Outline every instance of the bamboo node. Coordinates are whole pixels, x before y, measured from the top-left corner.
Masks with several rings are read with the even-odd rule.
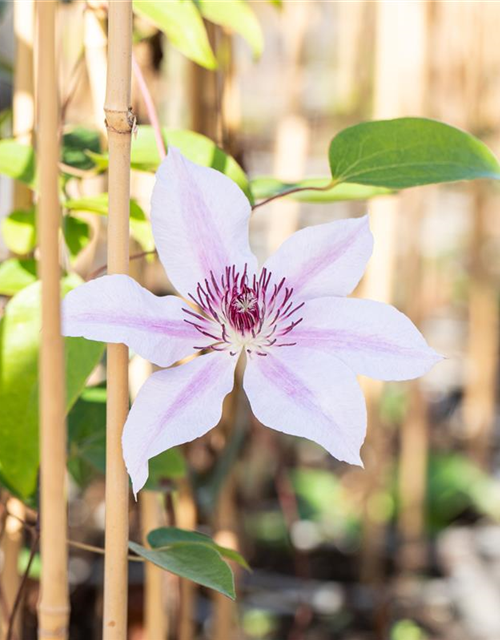
[[[104,109],[106,115],[105,124],[108,131],[120,134],[129,135],[136,132],[137,128],[137,119],[130,106],[127,110],[119,110],[107,108]]]
[[[57,629],[49,630],[39,628],[38,633],[38,638],[67,638],[68,628],[69,627],[65,626]]]
[[[56,615],[67,614],[70,610],[69,606],[51,606],[39,604],[38,607],[38,612],[48,616],[52,615]]]

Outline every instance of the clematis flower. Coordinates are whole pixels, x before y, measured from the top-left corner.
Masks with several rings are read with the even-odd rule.
[[[233,387],[235,367],[240,356],[247,358],[243,386],[254,414],[262,424],[284,433],[305,437],[323,446],[334,458],[354,464],[361,464],[360,449],[366,433],[366,408],[356,377],[357,373],[386,381],[415,378],[426,372],[441,358],[426,342],[411,320],[391,306],[373,301],[347,298],[360,280],[372,251],[373,242],[367,216],[309,227],[294,233],[259,270],[247,238],[251,206],[239,187],[220,172],[193,164],[172,147],[158,170],[152,198],[151,220],[158,253],[170,279],[181,296],[157,297],[126,275],[103,276],[74,289],[63,301],[64,334],[111,343],[123,343],[164,370],[152,374],[140,390],[127,419],[123,434],[123,453],[136,495],[148,478],[148,460],[166,450],[202,436],[220,421],[223,400]],[[171,366],[193,354],[199,355],[183,365]]]

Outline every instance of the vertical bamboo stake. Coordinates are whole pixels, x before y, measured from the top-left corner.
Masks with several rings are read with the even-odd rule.
[[[32,144],[34,121],[34,95],[33,50],[35,23],[34,18],[34,0],[27,0],[23,3],[15,2],[13,7],[14,17],[15,57],[13,104],[13,136],[20,142],[24,144]],[[22,529],[18,520],[8,515],[2,540],[1,547],[5,560],[1,575],[2,588],[7,606],[11,609],[18,591],[20,580],[18,569],[18,559],[20,550],[22,546]],[[30,207],[32,203],[32,193],[30,189],[19,181],[15,181],[13,203],[15,209],[25,209]],[[9,501],[9,511],[23,518],[24,510],[22,503],[13,497]],[[17,638],[21,637],[21,618],[17,614],[14,629]],[[5,630],[0,629],[0,638],[3,639]]]
[[[488,264],[489,260],[484,254],[485,243],[488,239],[488,218],[498,205],[498,198],[488,185],[477,183],[470,186],[473,199],[472,230],[470,243],[469,327],[467,358],[469,373],[464,392],[463,413],[470,457],[487,470],[491,461],[493,435],[496,413],[499,330],[499,315],[496,283]],[[474,6],[470,8],[466,17],[469,34],[468,47],[464,53],[468,81],[463,89],[468,130],[488,130],[489,109],[483,100],[488,83],[486,79],[499,62],[495,59],[496,41],[488,38],[488,24],[497,24],[498,14],[485,13]],[[497,112],[493,110],[491,122],[498,137]],[[478,42],[484,43],[480,48]]]
[[[105,128],[104,119],[102,116],[102,106],[105,100],[106,72],[107,65],[106,58],[107,39],[101,21],[95,11],[88,8],[84,14],[84,36],[85,56],[89,85],[93,108],[93,118],[104,142],[105,135]]]
[[[41,550],[42,564],[40,601],[38,607],[40,640],[60,640],[68,637],[69,599],[68,594],[66,534],[67,530],[66,495],[65,485],[66,461],[64,349],[60,328],[60,290],[59,239],[61,216],[58,188],[58,173],[59,147],[58,140],[59,118],[57,74],[55,48],[55,23],[57,2],[53,0],[38,1],[38,11],[38,134],[37,146],[40,195],[38,206],[38,227],[40,250],[40,274],[42,290],[42,322],[40,364],[40,441],[41,459],[40,474]]]
[[[33,49],[35,23],[34,18],[34,0],[26,0],[22,2],[15,2],[13,7],[14,13],[14,31],[16,48],[15,59],[13,105],[13,136],[20,142],[24,144],[32,144],[34,120],[34,104]],[[32,192],[28,187],[17,180],[14,185],[14,208],[19,209],[31,207],[32,202]]]
[[[195,602],[197,591],[197,585],[192,581],[185,579],[180,579],[180,608],[178,626],[178,640],[192,640],[194,636],[194,622]],[[178,485],[178,500],[175,510],[177,525],[181,528],[191,530],[196,527],[197,517],[196,506],[188,479],[181,479]]]
[[[310,144],[310,131],[308,123],[301,110],[300,102],[303,72],[301,59],[306,33],[310,20],[311,7],[306,3],[285,3],[283,15],[284,35],[287,53],[286,58],[287,73],[283,83],[286,94],[286,112],[279,123],[276,135],[273,174],[281,179],[293,181],[301,178],[304,173],[308,149]],[[267,215],[268,219],[267,246],[269,252],[274,252],[289,235],[296,231],[299,223],[300,203],[283,199],[273,203]]]
[[[416,571],[425,566],[427,551],[425,529],[427,474],[429,439],[429,425],[427,403],[419,380],[409,383],[410,393],[409,409],[401,427],[398,484],[400,507],[398,522],[398,531],[400,535],[399,564],[402,571],[408,573]],[[402,111],[406,114],[410,108],[415,115],[426,115],[428,81],[429,77],[429,47],[428,36],[430,25],[429,5],[421,3],[406,6],[403,15],[406,23],[411,25],[411,31],[408,35],[406,58],[402,72]],[[407,293],[406,310],[410,317],[418,326],[425,317],[424,301],[422,293],[422,280],[423,268],[420,240],[424,210],[424,201],[421,192],[413,193],[409,192],[401,195],[401,209],[406,211],[405,222],[408,244],[406,259],[407,276],[404,281]]]
[[[216,524],[218,529],[215,539],[218,544],[238,551],[238,539],[235,531],[238,521],[238,515],[235,503],[235,483],[234,472],[227,479],[221,493],[216,510]],[[222,594],[216,593],[213,595],[214,609],[214,617],[212,637],[216,640],[232,640],[238,636],[238,630],[237,607],[235,603]],[[235,581],[237,582],[239,570],[235,570]]]
[[[147,561],[144,566],[144,618],[145,640],[167,640],[169,627],[167,595],[165,587],[166,575],[162,569]],[[152,530],[167,525],[167,519],[164,506],[164,496],[162,492],[143,489],[139,495],[140,520],[143,543],[148,546],[147,535]],[[129,371],[131,400],[134,402],[140,389],[155,368],[147,361],[136,355],[130,363]],[[137,270],[137,282],[144,283],[144,265],[137,261],[135,267],[131,266],[131,271]]]
[[[236,501],[236,488],[234,467],[226,478],[217,500],[214,516],[214,528],[216,532],[214,538],[219,545],[238,550],[237,528],[239,523]],[[238,625],[237,608],[234,602],[219,593],[213,593],[213,626],[211,637],[215,640],[232,640],[238,636]],[[224,403],[223,408],[222,420],[219,429],[226,435],[226,441],[229,441],[237,420],[238,400],[241,394],[241,372],[239,368],[236,373],[235,387]],[[235,585],[237,586],[239,572],[235,571]]]
[[[106,507],[103,640],[125,640],[127,633],[127,593],[128,571],[127,560],[128,538],[128,479],[122,455],[121,436],[128,409],[128,350],[126,346],[110,344],[108,348],[107,371],[108,390],[107,413]],[[109,151],[109,206],[108,229],[108,273],[127,273],[129,257],[129,212],[131,135],[135,121],[130,106],[132,38],[132,0],[109,2],[108,43],[108,68],[105,109]]]
[[[18,567],[19,561],[19,554],[23,544],[23,532],[22,525],[18,518],[24,519],[25,513],[24,505],[17,499],[11,496],[7,503],[7,510],[12,516],[7,516],[5,527],[2,538],[1,551],[3,555],[3,562],[2,571],[0,577],[3,594],[8,611],[11,611],[19,589],[21,579],[19,575]],[[20,613],[22,609],[22,603],[15,618],[13,628],[16,639],[20,640],[22,627]],[[5,640],[7,632],[7,626],[4,627],[0,625],[0,639]]]
[[[144,582],[145,588],[144,600],[145,640],[166,640],[168,633],[168,618],[166,612],[165,591],[164,587],[165,581],[165,572],[160,568],[149,562],[144,563],[145,578]],[[139,500],[141,516],[141,525],[144,544],[147,544],[147,535],[151,530],[165,525],[164,509],[162,507],[162,492],[143,490],[139,495]]]
[[[379,492],[383,491],[387,483],[388,455],[387,435],[378,413],[378,405],[383,386],[380,381],[364,380],[363,389],[365,393],[369,418],[369,427],[364,452],[366,471],[363,478],[364,489],[363,540],[361,552],[361,578],[364,582],[378,583],[381,579],[383,557],[384,525],[373,508],[374,499]],[[370,205],[370,226],[377,241],[362,284],[362,296],[389,303],[392,298],[397,239],[399,202],[395,197],[375,199]],[[397,117],[399,110],[399,82],[393,82],[397,76],[398,44],[396,39],[398,31],[397,6],[390,3],[375,3],[375,39],[374,118]]]

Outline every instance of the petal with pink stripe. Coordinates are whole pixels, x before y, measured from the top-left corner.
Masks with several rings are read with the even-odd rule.
[[[359,452],[365,436],[367,419],[364,398],[353,372],[344,364],[329,354],[315,353],[296,347],[284,347],[278,351],[274,350],[265,357],[255,357],[248,361],[244,379],[244,388],[255,416],[264,425],[285,433],[306,438],[319,444],[337,459],[362,466]]]
[[[188,160],[175,148],[169,147],[168,154],[158,170],[152,197],[151,217],[154,237],[161,260],[173,284],[182,295],[195,294],[197,283],[202,283],[213,273],[217,279],[221,277],[226,267],[235,266],[237,271],[242,271],[247,264],[249,276],[256,272],[257,266],[256,259],[250,249],[248,237],[248,226],[251,209],[247,198],[236,184],[222,173],[211,168],[202,167]]]
[[[369,228],[368,216],[356,219],[342,220],[301,229],[288,238],[266,262],[264,267],[276,276],[286,277],[287,286],[294,288],[294,298],[304,300],[326,296],[344,296],[352,292],[362,276],[373,249],[373,238]]]
[[[152,374],[141,389],[132,407],[125,425],[122,440],[124,458],[132,483],[135,495],[142,488],[148,478],[148,460],[166,450],[202,436],[219,422],[221,417],[223,400],[233,387],[237,358],[218,352],[199,357],[186,364]]]
[[[368,300],[329,297],[308,301],[301,311],[303,321],[294,329],[293,336],[299,346],[318,351],[330,353],[340,359],[356,373],[382,380],[403,380],[416,378],[427,372],[431,367],[443,358],[429,346],[422,335],[410,319],[391,305]]]
[[[181,310],[187,305],[177,296],[157,297],[126,275],[109,275],[91,281],[76,288],[67,294],[63,301],[63,334],[67,336],[81,336],[91,340],[112,343],[122,343],[127,345],[142,357],[160,366],[167,366],[195,352],[195,346],[199,341],[199,334],[193,326],[184,320],[189,317]]]

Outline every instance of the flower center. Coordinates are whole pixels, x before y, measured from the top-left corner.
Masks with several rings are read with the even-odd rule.
[[[192,325],[206,338],[210,339],[209,344],[193,347],[197,349],[210,349],[228,352],[232,355],[238,355],[243,349],[250,355],[266,356],[271,347],[295,346],[295,342],[289,340],[288,335],[302,320],[296,313],[305,303],[296,304],[292,299],[293,289],[286,287],[286,279],[282,278],[278,284],[273,282],[272,274],[263,268],[260,275],[248,277],[247,266],[240,274],[234,265],[227,268],[220,278],[216,278],[213,273],[202,283],[198,283],[196,293],[190,295],[198,310],[183,309],[191,318],[184,320]]]
[[[233,293],[228,309],[228,317],[229,321],[234,328],[243,334],[251,330],[258,324],[260,317],[258,299],[254,291],[243,285],[241,293],[236,289]]]

